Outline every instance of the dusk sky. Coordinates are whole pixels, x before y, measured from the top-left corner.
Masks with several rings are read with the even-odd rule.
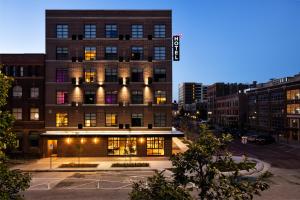
[[[0,53],[45,53],[45,9],[173,9],[173,34],[183,34],[181,45],[181,60],[173,63],[173,98],[177,100],[178,84],[182,82],[194,81],[209,84],[216,82],[251,82],[255,79],[259,82],[264,82],[270,79],[293,75],[300,72],[300,0],[0,0]]]

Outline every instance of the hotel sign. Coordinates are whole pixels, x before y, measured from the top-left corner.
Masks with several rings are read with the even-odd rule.
[[[179,35],[175,35],[174,37],[173,35],[173,61],[179,61],[180,59],[180,37]]]

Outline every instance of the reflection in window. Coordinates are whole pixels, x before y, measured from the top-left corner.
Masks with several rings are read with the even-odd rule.
[[[85,126],[88,127],[96,127],[96,113],[85,113]]]
[[[132,25],[132,38],[143,38],[143,25]]]
[[[131,52],[131,59],[134,60],[142,60],[144,56],[143,49],[143,47],[139,47],[136,46],[132,47]]]
[[[68,25],[64,24],[60,24],[56,26],[56,34],[57,38],[68,38]]]
[[[147,137],[147,155],[164,155],[164,138],[162,137]]]
[[[59,68],[57,69],[56,70],[56,82],[67,82],[68,80],[68,70],[65,68]]]
[[[155,100],[156,104],[165,104],[166,102],[166,91],[162,91],[158,90],[159,91],[155,91]]]
[[[108,155],[137,155],[136,146],[137,140],[136,142],[136,137],[125,138],[115,137],[109,137],[108,140]]]
[[[96,60],[96,47],[85,47],[85,60]]]
[[[85,77],[85,82],[88,83],[92,83],[96,81],[96,73],[95,69],[85,69],[84,75]]]
[[[105,26],[105,34],[106,38],[114,38],[118,37],[117,25],[108,24],[106,25]]]
[[[114,60],[118,59],[117,48],[118,47],[112,46],[108,46],[110,47],[105,47],[105,59],[108,60]]]
[[[164,25],[154,25],[154,37],[157,38],[164,38],[165,36],[165,30],[166,26]]]
[[[106,114],[106,119],[105,123],[106,121],[106,126],[112,127],[113,126],[117,126],[117,114]]]
[[[165,53],[166,55],[165,47],[154,47],[154,59],[157,60],[165,60],[166,56]]]
[[[88,39],[92,38],[96,38],[96,25],[92,24],[89,24],[85,25],[85,38]]]
[[[61,127],[68,126],[68,114],[66,113],[56,113],[56,127]]]

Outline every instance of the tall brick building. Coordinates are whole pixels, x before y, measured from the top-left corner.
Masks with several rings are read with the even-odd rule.
[[[172,113],[172,18],[170,10],[46,10],[46,42],[45,69],[45,102],[40,114],[45,118],[42,134],[39,135],[39,151],[43,157],[52,154],[60,156],[77,156],[79,151],[81,156],[122,156],[126,155],[139,156],[170,156],[172,152],[172,136],[178,136],[177,132],[172,131]]]

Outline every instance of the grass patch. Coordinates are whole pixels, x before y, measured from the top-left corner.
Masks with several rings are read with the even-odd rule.
[[[214,165],[218,170],[222,172],[226,172],[235,171],[237,166],[238,171],[239,170],[247,170],[254,169],[256,165],[256,163],[255,162],[237,163],[233,165],[227,165],[227,166],[220,162],[216,162]]]
[[[110,166],[113,167],[149,167],[149,163],[114,163]]]
[[[69,163],[67,164],[63,164],[58,167],[61,168],[94,168],[98,166],[98,164],[90,164],[84,163],[80,164],[74,163]]]

